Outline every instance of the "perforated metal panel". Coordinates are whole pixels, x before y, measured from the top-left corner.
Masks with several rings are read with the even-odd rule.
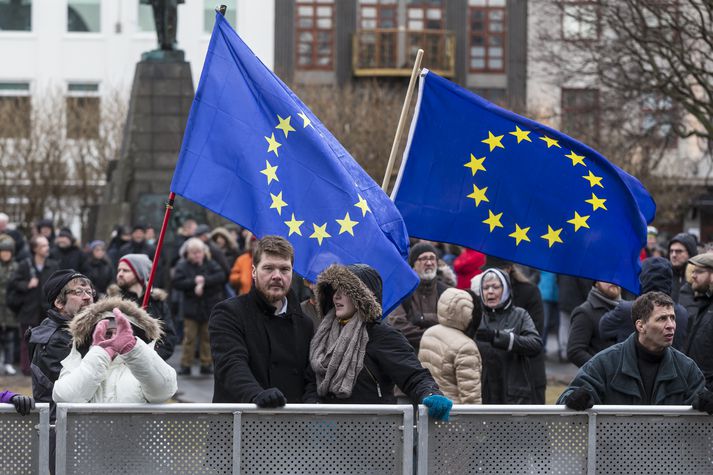
[[[38,472],[39,432],[35,427],[39,424],[39,413],[33,413],[26,416],[10,413],[3,413],[0,419],[0,474],[7,475],[33,474]]]
[[[695,416],[648,416],[638,415],[634,417],[610,416],[597,415],[597,428],[596,473],[602,475],[611,474],[634,473],[638,475],[669,474],[713,474],[713,421],[709,417]]]
[[[69,413],[67,419],[67,440],[66,461],[68,474],[193,474],[217,474],[232,473],[233,441],[233,414],[163,414]]]
[[[444,423],[430,420],[428,430],[428,474],[586,474],[588,422],[586,416],[537,415],[532,417],[515,417],[508,415],[467,414],[463,415],[452,415],[450,422]]]
[[[242,413],[241,451],[241,474],[262,474],[266,475],[281,474],[403,474],[403,433],[400,427],[403,423],[403,415],[359,415],[335,414],[318,416],[305,414],[285,414],[278,417],[267,414],[252,414]]]

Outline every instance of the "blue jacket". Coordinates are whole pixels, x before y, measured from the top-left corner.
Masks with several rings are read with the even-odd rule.
[[[591,395],[595,404],[618,405],[638,405],[647,404],[638,365],[635,345],[638,334],[634,333],[623,342],[615,345],[599,353],[582,366],[569,386],[558,399],[557,404],[563,404],[571,392],[580,387],[585,388]],[[697,393],[704,389],[705,383],[702,372],[692,360],[679,351],[670,347],[665,350],[653,387],[653,405],[690,405]]]

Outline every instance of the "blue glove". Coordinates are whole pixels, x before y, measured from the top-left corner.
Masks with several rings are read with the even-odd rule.
[[[453,403],[451,400],[444,396],[434,394],[423,399],[422,404],[429,408],[429,417],[439,420],[448,421],[449,416]]]

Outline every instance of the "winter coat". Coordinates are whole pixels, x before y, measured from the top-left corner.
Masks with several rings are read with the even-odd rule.
[[[321,398],[321,402],[331,404],[395,404],[394,387],[396,386],[415,404],[421,403],[424,398],[432,394],[442,394],[428,370],[422,366],[406,338],[397,330],[382,322],[381,288],[370,288],[345,266],[332,265],[319,275],[315,293],[319,318],[326,323],[324,317],[334,306],[332,300],[335,291],[339,288],[349,296],[357,309],[357,313],[365,319],[368,337],[362,370],[357,376],[350,398],[338,398],[331,394]]]
[[[230,283],[235,289],[239,296],[248,293],[252,286],[252,255],[249,250],[238,257],[235,261],[231,270],[229,279]]]
[[[462,289],[470,289],[471,279],[482,272],[481,267],[485,265],[486,259],[485,255],[477,251],[466,248],[459,256],[454,259],[453,263],[453,267],[457,277],[457,288]]]
[[[499,308],[492,309],[481,303],[483,310],[483,316],[478,329],[490,329],[497,332],[492,343],[480,341],[476,341],[483,360],[482,394],[483,404],[535,404],[539,399],[535,393],[536,384],[531,368],[531,357],[542,353],[542,341],[528,312],[512,303],[512,292]],[[510,286],[509,276],[498,269],[491,269],[491,271],[500,273],[504,280],[506,287]],[[482,280],[480,293],[482,296]]]
[[[540,338],[544,331],[544,308],[539,289],[535,284],[511,279],[512,302],[514,306],[524,309],[531,318],[537,332]],[[543,347],[540,352],[532,356],[530,361],[533,383],[536,389],[536,404],[545,404],[545,390],[547,380],[545,366],[545,352]]]
[[[114,280],[116,276],[114,266],[106,255],[103,259],[96,259],[91,255],[87,255],[85,258],[84,263],[80,272],[89,278],[97,292],[98,295],[102,296],[107,294],[107,289]]]
[[[12,287],[23,296],[23,304],[17,315],[17,319],[19,323],[33,326],[39,324],[43,316],[49,310],[50,306],[43,292],[43,285],[52,273],[58,269],[58,265],[56,261],[47,258],[44,266],[41,271],[37,270],[33,259],[27,259],[20,262],[16,272],[8,286]],[[27,288],[32,276],[37,276],[39,282],[37,286],[31,289]]]
[[[11,280],[17,269],[18,265],[14,260],[7,262],[0,262],[0,329],[13,328],[17,328],[18,324],[16,316],[6,305],[6,300],[7,288]]]
[[[181,259],[176,266],[173,281],[173,288],[183,292],[182,310],[184,318],[201,322],[207,322],[213,307],[225,298],[224,287],[226,280],[226,274],[217,262],[211,259],[205,258],[202,265],[195,265],[185,259]],[[195,277],[201,275],[205,278],[203,293],[200,297],[195,294]]]
[[[418,357],[425,368],[429,370],[442,392],[456,404],[481,404],[481,378],[482,366],[480,354],[474,341],[464,333],[471,322],[474,303],[470,295],[448,288],[439,300],[438,307],[439,324],[427,329],[422,338]]]
[[[84,309],[73,318],[68,327],[72,338],[72,348],[70,353],[62,362],[62,370],[53,390],[54,402],[93,403],[162,403],[175,394],[177,387],[176,371],[164,361],[154,349],[155,342],[162,336],[160,323],[132,302],[116,297],[111,297],[98,302]],[[110,315],[114,307],[120,309],[131,323],[136,337],[136,344],[133,349],[123,355],[119,354],[112,360],[104,349],[98,346],[91,346],[94,330],[100,321]]]
[[[311,319],[303,315],[293,293],[288,294],[287,312],[284,317],[274,315],[275,310],[254,287],[248,294],[224,300],[214,307],[211,313],[209,323],[210,340],[215,372],[213,403],[250,403],[258,393],[268,388],[276,387],[284,394],[288,403],[317,402],[314,377],[309,364],[309,343],[314,331]],[[276,330],[283,323],[290,322],[292,329],[289,342],[283,342]],[[294,349],[289,357],[278,359],[284,344],[292,345]]]
[[[75,245],[73,244],[65,249],[57,246],[52,247],[49,257],[58,262],[58,269],[73,269],[79,271],[83,266],[85,258],[83,252]]]
[[[580,368],[570,385],[558,399],[557,404],[564,404],[566,399],[575,389],[583,387],[590,393],[595,404],[618,405],[639,405],[646,404],[641,376],[638,368],[636,342],[638,334],[634,333],[623,342],[610,347],[596,355]],[[705,381],[701,372],[692,360],[679,351],[669,347],[666,350],[656,375],[653,387],[653,405],[690,405],[697,393],[704,389]]]
[[[684,246],[689,254],[689,258],[696,256],[698,253],[696,238],[692,235],[688,233],[679,233],[670,240],[668,244],[667,250],[670,250],[671,244],[678,242]],[[686,276],[685,274],[686,264],[681,269],[673,269],[672,286],[670,295],[675,303],[680,303],[680,293],[682,288],[686,283]]]
[[[697,297],[694,301],[688,308],[689,316],[687,340],[684,346],[684,353],[689,357],[694,360],[701,370],[706,380],[706,386],[713,391],[713,298],[707,294]]]
[[[31,361],[32,389],[34,399],[38,402],[52,402],[52,394],[54,383],[58,379],[61,369],[61,362],[69,355],[71,348],[71,336],[67,329],[69,320],[60,314],[55,309],[51,309],[40,325],[30,329],[29,350]]]
[[[571,324],[567,349],[567,359],[580,368],[597,353],[615,343],[614,338],[605,339],[600,335],[599,322],[603,314],[615,308],[610,303],[603,299],[595,287],[592,287],[586,302],[574,309],[571,316]]]
[[[557,275],[550,272],[542,271],[540,274],[540,282],[537,284],[540,291],[542,300],[546,302],[552,302],[557,303],[559,299],[559,296],[557,280]]]

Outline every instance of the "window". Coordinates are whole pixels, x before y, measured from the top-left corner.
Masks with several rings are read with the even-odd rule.
[[[587,1],[582,1],[578,2],[571,2],[564,5],[562,16],[562,31],[563,39],[568,40],[594,40],[598,39],[599,33],[599,26],[598,11],[596,5]]]
[[[409,0],[407,7],[407,29],[412,30],[425,30],[423,29],[439,30],[444,28],[443,0]]]
[[[469,0],[469,71],[474,72],[485,72],[492,73],[505,71],[505,47],[507,30],[506,25],[506,0]]]
[[[29,83],[25,82],[6,82],[0,84],[0,138],[18,138],[29,137],[31,122],[31,104],[29,92]]]
[[[591,143],[596,141],[598,137],[599,125],[599,91],[596,89],[587,89],[563,88],[561,99],[561,128],[563,132],[578,140]]]
[[[98,95],[98,83],[70,83],[68,86],[68,93],[66,99],[66,124],[67,138],[74,139],[88,139],[97,138],[99,134],[100,108],[100,99]]]
[[[297,69],[308,70],[315,70],[320,69],[329,70],[333,69],[334,61],[334,16],[335,4],[334,0],[297,0],[297,23],[296,28],[297,46],[296,50],[297,56]]]
[[[67,32],[101,32],[101,15],[100,0],[68,0],[67,5]]]
[[[215,10],[217,5],[215,1],[211,0],[204,0],[204,32],[210,34],[212,32],[215,21]],[[233,28],[237,30],[237,0],[221,0],[219,5],[226,5],[227,7],[225,18],[230,23]]]
[[[32,0],[0,0],[0,31],[31,31],[31,12]]]
[[[365,30],[374,29],[394,29],[398,27],[397,20],[397,0],[359,0],[359,29]]]
[[[153,14],[153,9],[151,5],[141,3],[141,0],[137,0],[138,6],[138,30],[142,32],[155,32],[155,24]]]

